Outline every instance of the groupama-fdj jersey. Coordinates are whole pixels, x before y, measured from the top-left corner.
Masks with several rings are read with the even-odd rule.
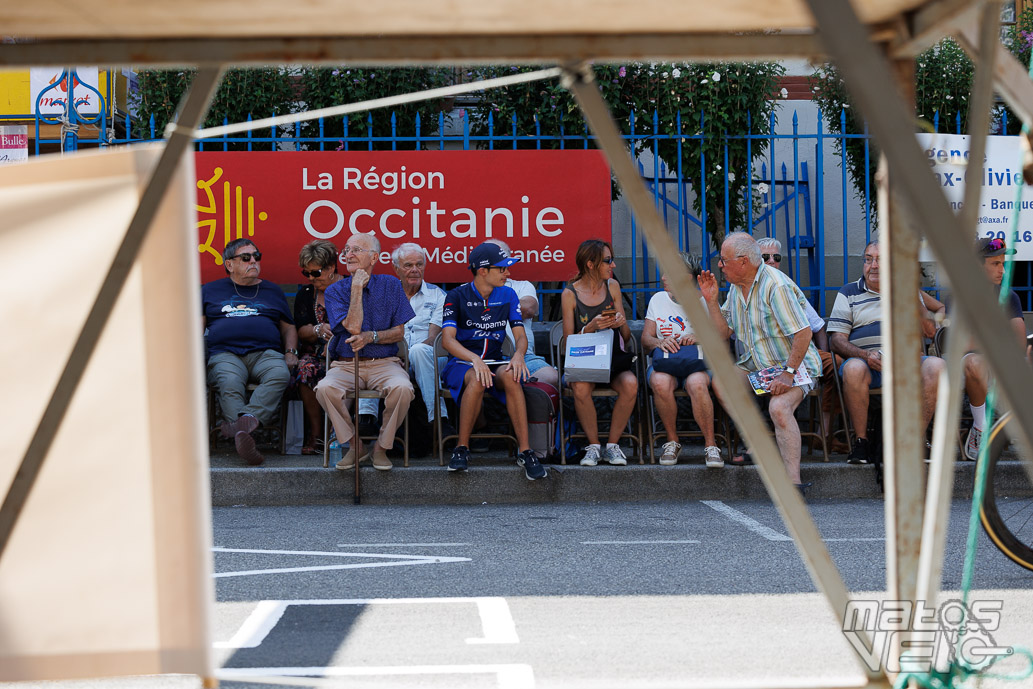
[[[443,309],[442,328],[451,327],[456,328],[456,340],[470,351],[476,353],[484,360],[502,359],[502,346],[506,336],[506,325],[523,328],[518,299],[515,291],[507,286],[495,287],[485,300],[470,281],[448,292]]]

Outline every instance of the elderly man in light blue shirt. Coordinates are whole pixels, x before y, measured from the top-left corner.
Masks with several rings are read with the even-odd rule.
[[[434,374],[434,342],[441,329],[445,292],[439,287],[425,281],[426,253],[420,245],[411,242],[399,245],[391,254],[393,266],[416,316],[405,324],[404,337],[408,346],[410,365],[427,409],[428,422],[435,421],[434,405],[436,381]],[[376,415],[378,400],[360,400],[360,414]],[[445,419],[446,412],[442,399],[440,412]]]

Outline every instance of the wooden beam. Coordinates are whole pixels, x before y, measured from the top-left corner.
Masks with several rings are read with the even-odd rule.
[[[812,32],[786,32],[745,36],[715,33],[647,33],[620,35],[566,34],[527,36],[461,37],[437,35],[394,37],[320,37],[300,38],[158,39],[149,41],[117,39],[85,40],[70,39],[8,44],[0,44],[0,67],[16,67],[73,64],[160,66],[294,64],[344,64],[367,65],[535,63],[562,64],[591,60],[598,62],[622,62],[640,60],[752,60],[803,57],[822,59],[823,50]]]
[[[997,42],[994,60],[994,83],[998,93],[1014,112],[1026,123],[1033,123],[1033,81],[1030,80],[1027,69],[1001,44]],[[959,29],[956,35],[958,42],[974,60],[979,61],[979,33],[975,22],[970,22]]]

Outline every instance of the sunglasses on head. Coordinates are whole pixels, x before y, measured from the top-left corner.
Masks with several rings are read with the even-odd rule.
[[[238,254],[231,258],[240,259],[244,262],[247,263],[251,262],[252,258],[256,263],[260,261],[262,257],[261,251],[257,251],[253,252],[246,252]]]
[[[775,254],[762,254],[762,258],[766,263],[769,259],[773,259],[776,262],[780,262],[782,259],[782,255],[777,253]]]
[[[324,269],[320,269],[309,271],[302,268],[302,273],[304,277],[309,278],[319,278],[322,274]]]

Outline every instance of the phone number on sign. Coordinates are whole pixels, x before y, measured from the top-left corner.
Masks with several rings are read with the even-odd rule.
[[[1024,242],[1033,242],[1033,229],[1017,232],[1015,241],[1019,243]],[[1003,231],[984,230],[984,237],[990,239],[998,238],[996,239],[1006,240],[1008,232]],[[1002,220],[995,219],[980,218],[980,225],[991,222],[996,223],[1002,223],[1007,222],[1007,218]]]

